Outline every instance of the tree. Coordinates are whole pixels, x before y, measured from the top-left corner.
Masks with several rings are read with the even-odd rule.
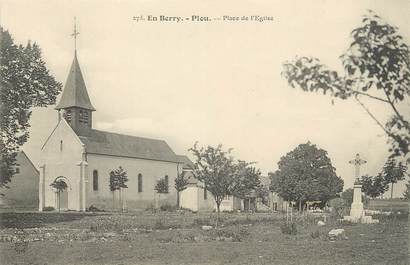
[[[353,202],[353,192],[354,194],[353,188],[348,188],[350,189],[347,189],[340,194],[340,198],[342,198],[345,202],[346,206],[348,206],[350,207]],[[364,195],[362,194],[361,198],[363,203],[366,204],[368,203],[368,201]]]
[[[125,203],[122,190],[129,187],[125,184],[128,180],[127,172],[120,166],[118,167],[120,168],[111,170],[110,175],[109,183],[109,187],[113,194],[113,207],[115,207],[115,191],[119,190],[120,194],[120,199],[122,203],[122,207],[124,211],[124,203]]]
[[[209,146],[205,148],[204,147],[198,148],[197,143],[195,143],[193,147],[189,149],[193,154],[196,159],[194,166],[194,177],[204,184],[207,190],[213,195],[217,209],[217,225],[220,217],[220,206],[224,197],[228,195],[232,195],[232,188],[234,181],[236,171],[236,167],[232,156],[230,156],[232,149],[224,151],[221,144],[216,147]]]
[[[301,144],[281,158],[278,164],[278,170],[270,175],[271,179],[271,190],[275,192],[287,201],[296,201],[299,205],[299,211],[304,203],[307,201],[321,200],[324,205],[330,199],[336,197],[337,194],[342,191],[343,185],[343,180],[336,175],[335,169],[332,165],[326,151],[318,148],[309,142],[305,144]]]
[[[247,198],[253,192],[255,192],[257,187],[261,184],[260,179],[261,171],[251,165],[255,163],[246,162],[241,160],[234,166],[236,167],[231,188],[230,193],[235,196],[242,199]]]
[[[403,195],[404,200],[410,201],[410,178],[408,182],[406,185],[406,189],[403,194]]]
[[[154,190],[156,190],[158,194],[159,199],[158,200],[158,204],[160,201],[160,195],[163,194],[168,193],[169,188],[168,185],[168,181],[163,177],[158,180],[154,188]],[[157,205],[157,209],[158,207],[160,205]]]
[[[362,19],[362,25],[352,31],[351,36],[353,40],[345,53],[341,57],[345,72],[343,74],[330,70],[317,59],[309,57],[299,57],[292,61],[284,63],[283,75],[291,87],[299,87],[304,91],[329,93],[332,97],[342,99],[353,98],[383,130],[389,138],[391,156],[404,156],[410,152],[410,123],[400,110],[400,104],[409,101],[410,91],[410,55],[408,46],[398,32],[398,28],[390,25],[385,22],[376,14],[371,11]],[[364,103],[363,98],[385,104],[392,112],[392,117],[384,125],[369,109]]]
[[[189,178],[185,177],[185,171],[183,171],[175,178],[175,182],[174,186],[177,192],[177,206],[179,209],[180,205],[180,193],[187,188],[187,186],[189,183]]]
[[[346,206],[347,204],[350,208],[351,203],[352,205],[353,199],[353,188],[349,188],[342,192],[340,197],[346,202]]]
[[[62,87],[61,83],[57,82],[49,72],[42,58],[40,48],[36,43],[32,44],[30,42],[25,46],[15,44],[9,32],[0,27],[0,126],[1,134],[0,147],[1,151],[0,174],[0,187],[7,186],[14,174],[13,167],[15,163],[18,150],[29,138],[29,122],[33,107],[43,107],[54,104],[57,96],[60,92]]]
[[[61,199],[60,196],[61,192],[68,188],[66,182],[60,179],[58,180],[56,180],[50,184],[50,186],[56,189],[58,194],[58,209],[60,213],[61,204],[60,206]]]
[[[262,184],[261,184],[257,186],[255,190],[256,196],[256,197],[261,199],[263,204],[268,205],[269,191],[268,187]]]
[[[163,194],[168,193],[168,184],[165,178],[160,178],[157,182],[154,188],[157,192],[158,193]]]
[[[334,211],[337,215],[340,219],[340,217],[343,218],[344,212],[346,208],[347,205],[351,206],[349,205],[351,204],[347,204],[345,200],[341,198],[334,198],[330,200],[329,199],[328,205],[333,208]]]
[[[393,158],[389,158],[391,159],[388,159],[384,166],[382,171],[382,175],[384,179],[384,183],[387,184],[391,184],[391,198],[393,198],[393,185],[399,181],[404,179],[407,170],[407,166],[401,162],[399,162],[395,159]]]
[[[385,193],[385,192],[388,188],[386,183],[384,180],[383,176],[380,174],[374,177],[366,175],[361,177],[360,182],[362,186],[361,190],[365,193],[365,195],[370,197],[374,199],[375,198]]]

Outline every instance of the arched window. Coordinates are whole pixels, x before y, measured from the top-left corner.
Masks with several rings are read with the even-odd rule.
[[[96,191],[98,190],[98,172],[99,171],[95,170],[93,172],[93,190]]]
[[[142,173],[138,174],[138,192],[142,192],[142,184],[143,186],[142,181],[142,174],[140,174]]]
[[[169,180],[168,175],[165,175],[166,190],[167,194],[169,191],[168,189],[169,185]]]

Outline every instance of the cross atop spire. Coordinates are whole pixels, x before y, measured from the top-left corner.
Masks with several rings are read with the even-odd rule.
[[[77,31],[76,26],[76,17],[74,17],[74,30],[72,34],[70,35],[74,37],[74,43],[75,53],[76,51],[76,45],[77,35],[81,34]]]
[[[355,179],[356,177],[355,183],[359,181],[360,173],[360,167],[363,163],[364,164],[368,162],[360,158],[360,156],[357,152],[355,159],[353,160],[349,161],[349,163],[354,165],[355,167]]]

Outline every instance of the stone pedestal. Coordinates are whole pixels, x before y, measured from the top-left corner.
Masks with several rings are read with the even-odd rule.
[[[348,216],[344,216],[344,220],[347,221],[355,223],[359,223],[368,224],[378,223],[379,221],[374,219],[373,220],[371,216],[365,216],[364,207],[363,208],[362,197],[362,193],[361,191],[362,185],[361,185],[357,183],[354,184],[353,195],[353,201],[351,206],[350,215]]]
[[[355,218],[359,219],[363,217],[364,215],[364,210],[362,200],[362,194],[361,190],[362,186],[363,185],[357,184],[354,185],[353,194],[353,202],[352,202],[350,214],[351,218]]]

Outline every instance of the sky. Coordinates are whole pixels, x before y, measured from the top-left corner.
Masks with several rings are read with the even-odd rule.
[[[360,25],[362,17],[370,8],[391,24],[397,26],[406,43],[410,43],[410,4],[407,0],[385,1],[360,1],[356,0],[338,1],[323,0],[293,1],[147,1],[74,1],[42,1],[0,0],[0,24],[12,33],[15,43],[25,43],[29,40],[37,42],[42,49],[43,56],[51,73],[64,84],[73,58],[74,45],[72,36],[73,18],[77,17],[77,28],[80,33],[77,40],[78,58],[92,103],[97,110],[93,115],[93,127],[102,130],[165,140],[177,154],[191,155],[188,150],[197,140],[202,146],[222,144],[226,148],[233,148],[235,158],[256,162],[263,174],[276,170],[279,159],[298,145],[308,141],[327,151],[337,172],[345,181],[345,188],[353,187],[354,167],[348,163],[358,152],[367,162],[361,169],[362,174],[376,175],[380,171],[388,155],[387,139],[383,132],[358,104],[350,100],[336,100],[332,105],[330,97],[291,88],[281,74],[283,63],[298,56],[314,56],[333,69],[341,71],[342,67],[339,57],[349,46],[351,30]],[[34,163],[38,163],[42,145],[57,123],[57,112],[51,107],[33,110],[30,140],[22,147]],[[207,22],[136,22],[132,17],[141,15],[188,17],[192,15],[215,17],[260,15],[273,17],[273,21],[226,22],[222,20]],[[392,113],[386,106],[363,99],[383,124]],[[395,192],[396,196],[403,192],[403,184]]]

